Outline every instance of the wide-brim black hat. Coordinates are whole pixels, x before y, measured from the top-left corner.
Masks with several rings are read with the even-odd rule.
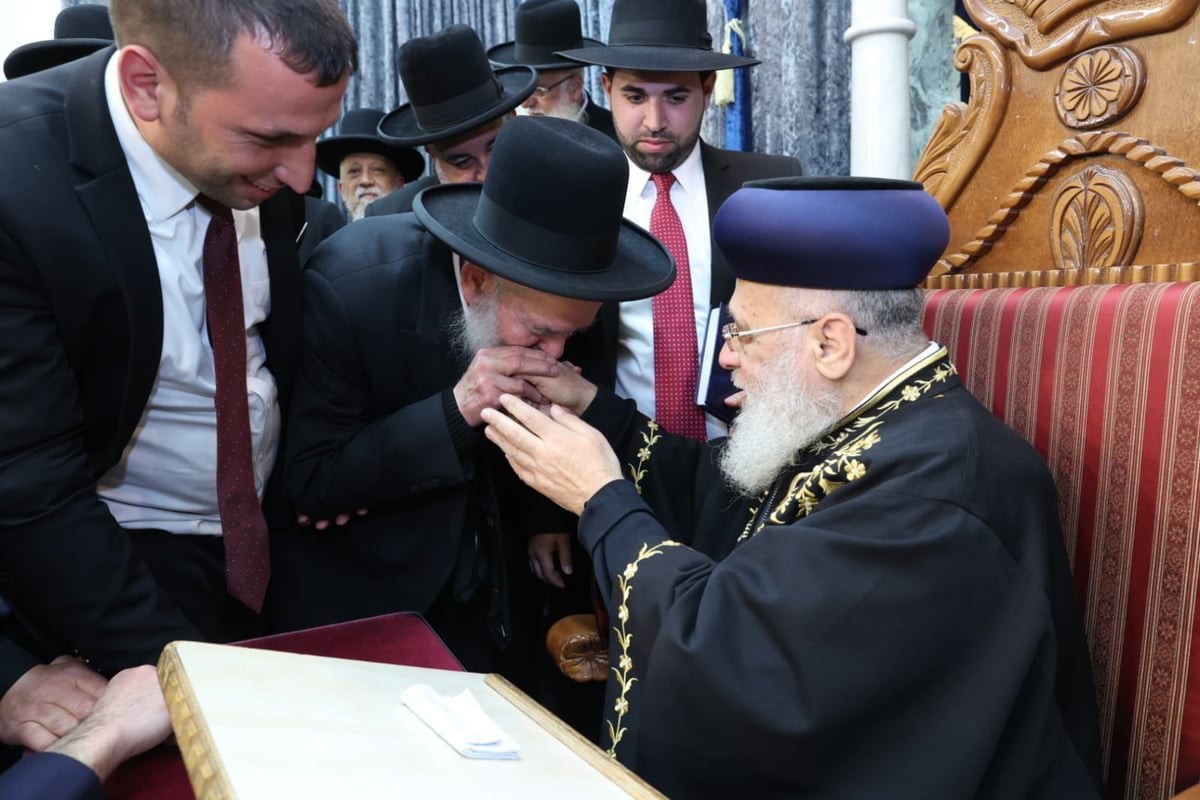
[[[556,55],[557,51],[579,48],[604,47],[603,42],[582,36],[579,5],[573,0],[526,0],[517,7],[515,15],[515,37],[513,41],[496,45],[488,49],[487,55],[491,62],[502,66],[523,65],[542,70],[579,69],[581,64]]]
[[[621,147],[608,136],[574,122],[550,117],[519,117],[504,125],[497,137],[484,183],[439,184],[417,194],[412,209],[429,232],[466,260],[515,283],[558,296],[594,301],[631,300],[651,296],[669,287],[675,279],[675,266],[668,251],[655,237],[622,217],[629,170]]]
[[[385,116],[379,123],[378,132],[385,141],[398,145],[413,146],[452,138],[480,126],[512,111],[534,92],[537,84],[536,71],[530,67],[518,66],[493,70],[487,58],[477,33],[465,25],[453,25],[432,36],[412,38],[402,46],[397,57],[399,73],[410,101]]]
[[[501,66],[521,65],[528,66],[540,71],[549,71],[567,69],[577,69],[583,66],[580,62],[558,56],[557,51],[567,49],[559,45],[552,50],[540,48],[535,53],[531,47],[521,48],[515,40],[496,45],[488,49],[487,56],[492,63]],[[581,37],[578,48],[604,47],[604,42],[588,37]]]
[[[114,37],[106,5],[86,4],[64,8],[57,16],[54,29],[54,39],[29,43],[15,48],[4,60],[3,71],[7,79],[13,79],[34,73],[75,60],[113,44]]]
[[[420,152],[411,147],[397,145],[384,141],[378,133],[378,126],[385,113],[376,109],[353,109],[344,115],[338,134],[318,141],[316,147],[316,163],[321,170],[336,178],[340,178],[340,164],[345,157],[353,153],[374,153],[389,159],[397,168],[405,182],[413,181],[425,171],[425,161]]]
[[[588,47],[560,50],[558,55],[576,62],[618,69],[656,71],[700,72],[752,66],[760,63],[758,59],[715,52],[712,48],[712,39],[707,28],[707,8],[703,0],[614,0],[608,44],[600,47]]]

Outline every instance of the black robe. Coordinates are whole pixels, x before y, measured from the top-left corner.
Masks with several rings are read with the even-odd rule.
[[[610,601],[612,675],[602,745],[671,797],[1070,798],[1099,796],[1099,733],[1087,648],[1058,523],[1054,484],[1045,464],[1028,444],[989,413],[961,386],[943,348],[899,375],[808,449],[760,499],[741,499],[728,491],[714,462],[718,450],[669,435],[603,391],[585,417],[608,434],[634,480],[612,482],[587,502],[579,533]]]

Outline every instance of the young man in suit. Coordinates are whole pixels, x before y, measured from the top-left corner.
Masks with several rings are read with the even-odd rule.
[[[710,310],[730,298],[734,279],[711,237],[711,222],[722,203],[747,180],[802,174],[801,165],[795,158],[718,149],[700,141],[700,130],[715,80],[715,70],[753,66],[758,60],[713,52],[704,0],[659,0],[653,3],[618,0],[613,4],[609,45],[562,51],[558,55],[578,62],[604,66],[602,80],[630,172],[624,216],[668,242],[680,271],[676,284],[653,299],[604,305],[599,322],[573,356],[623,396],[633,398],[642,412],[656,419],[667,429],[702,439],[724,435],[725,424],[699,410],[695,403],[698,366]],[[561,584],[575,568],[569,537],[560,533],[534,539],[531,557],[552,583]],[[682,231],[672,237],[655,228],[657,185],[669,176],[668,196]],[[586,591],[586,581],[574,580],[576,592]],[[677,362],[665,370],[668,349]]]
[[[296,251],[304,194],[312,181],[315,139],[336,119],[347,80],[357,66],[357,44],[335,0],[199,0],[182,11],[174,0],[111,0],[110,9],[118,47],[0,85],[0,378],[0,591],[13,610],[5,631],[43,662],[73,652],[104,674],[156,660],[163,645],[174,639],[235,639],[258,633],[268,573],[267,531],[294,518],[268,479],[281,441],[281,422],[300,351],[300,282]],[[39,687],[26,680],[14,717],[38,716]],[[2,665],[5,675],[37,677],[50,667],[10,660]]]
[[[537,400],[524,375],[557,373],[567,337],[590,325],[602,301],[647,297],[670,283],[675,273],[669,255],[655,239],[621,218],[626,176],[621,149],[605,135],[564,119],[519,117],[504,125],[484,184],[446,184],[426,189],[416,199],[414,214],[364,219],[341,230],[317,247],[305,273],[305,355],[291,417],[287,463],[289,491],[300,512],[323,519],[347,509],[369,508],[340,529],[298,529],[279,543],[276,576],[291,588],[280,591],[283,627],[303,627],[403,610],[421,612],[464,665],[474,671],[501,670],[528,687],[528,658],[534,654],[534,620],[541,608],[531,597],[525,538],[542,523],[537,515],[557,510],[521,486],[480,432],[480,412],[505,391]]]
[[[515,40],[491,47],[487,54],[491,61],[502,66],[525,65],[538,70],[538,87],[518,108],[518,114],[557,116],[583,123],[615,139],[616,135],[611,112],[595,104],[584,88],[584,69],[576,63],[557,55],[557,51],[603,45],[598,40],[582,37],[579,5],[573,0],[527,0],[518,6],[515,15]]]
[[[385,116],[378,125],[381,138],[392,145],[409,147],[424,146],[434,172],[367,206],[366,217],[411,211],[415,194],[432,185],[484,181],[496,139],[501,127],[514,116],[514,109],[534,92],[538,81],[534,69],[520,65],[492,70],[477,32],[465,25],[452,25],[433,35],[411,39],[400,48],[397,58],[398,72],[410,101]]]
[[[722,150],[700,141],[701,124],[715,83],[715,70],[749,67],[759,63],[756,59],[713,52],[704,0],[663,0],[653,3],[617,0],[613,6],[608,45],[562,51],[559,55],[578,62],[603,66],[602,79],[617,132],[629,162],[630,179],[626,203],[626,219],[652,230],[657,176],[671,175],[670,200],[682,225],[689,270],[679,275],[690,279],[690,307],[695,319],[695,342],[702,341],[710,308],[729,299],[734,281],[722,256],[711,240],[711,222],[722,202],[748,180],[801,174],[801,165],[795,158]],[[694,435],[711,437],[723,433],[723,427],[716,419],[704,420],[695,407],[695,375],[690,376],[690,386],[675,399],[662,398],[655,370],[655,330],[667,332],[646,300],[607,309],[603,318],[603,351],[619,394],[635,399],[643,412],[658,419],[669,429],[677,429],[679,418],[686,418]],[[673,250],[678,265],[685,260]]]

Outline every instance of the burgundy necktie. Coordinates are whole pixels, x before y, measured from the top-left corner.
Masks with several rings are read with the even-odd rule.
[[[669,288],[652,298],[653,313],[656,420],[668,431],[702,441],[706,440],[705,415],[695,403],[698,373],[698,353],[687,243],[681,221],[670,199],[670,190],[676,177],[670,172],[652,174],[657,194],[650,221],[650,232],[665,245],[675,261],[677,272],[676,280]]]
[[[217,462],[217,490],[224,542],[228,592],[257,613],[261,610],[270,573],[268,530],[256,490],[253,466],[246,378],[246,329],[236,231],[230,209],[201,194],[196,201],[212,214],[203,243],[203,274],[209,336],[213,352],[216,382]]]

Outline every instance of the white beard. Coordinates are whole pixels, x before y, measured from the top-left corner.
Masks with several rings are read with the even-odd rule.
[[[469,311],[455,317],[447,325],[448,336],[455,351],[470,361],[480,350],[500,346],[495,295],[487,295],[481,297],[470,307]]]
[[[573,103],[568,99],[564,99],[556,108],[548,112],[544,113],[532,110],[523,106],[518,106],[516,110],[517,114],[523,116],[544,116],[561,118],[576,122],[582,122],[583,118],[583,105],[582,101],[577,105]]]
[[[730,488],[745,497],[756,497],[768,488],[790,464],[796,453],[808,446],[840,419],[840,395],[835,387],[822,385],[808,385],[799,373],[799,352],[793,348],[764,366],[764,378],[760,386],[748,387],[742,409],[731,427],[729,437],[719,457],[719,466]]]
[[[377,189],[369,187],[361,187],[356,190],[352,203],[349,208],[351,221],[357,221],[364,218],[366,209],[369,203],[377,199],[381,196]]]

